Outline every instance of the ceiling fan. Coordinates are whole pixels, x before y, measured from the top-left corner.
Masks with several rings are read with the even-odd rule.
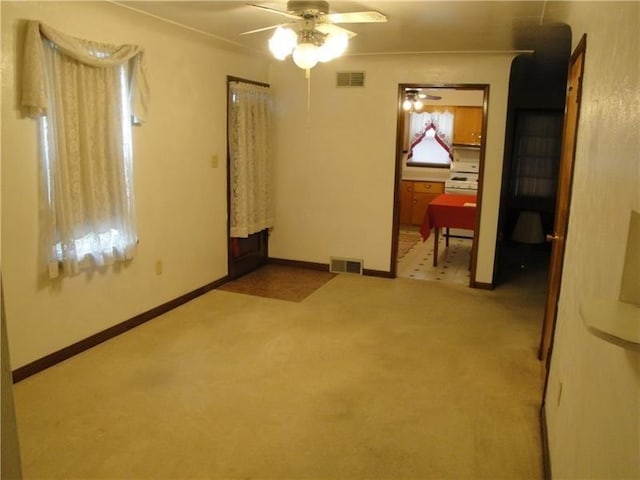
[[[423,106],[424,106],[422,100],[425,99],[437,101],[442,99],[442,97],[438,95],[426,94],[421,92],[420,89],[406,89],[405,92],[405,99],[401,107],[406,111],[413,112],[422,110]]]
[[[443,96],[422,93],[420,89],[407,89],[405,93],[406,98],[411,99],[420,99],[437,100],[441,100]]]
[[[269,41],[269,48],[276,58],[282,60],[292,53],[294,61],[300,68],[309,69],[316,65],[318,61],[328,61],[342,54],[347,47],[349,39],[357,34],[335,24],[360,23],[381,23],[387,21],[386,16],[376,11],[368,11],[341,13],[330,13],[328,1],[310,0],[292,0],[287,2],[287,10],[283,11],[260,5],[250,4],[248,6],[280,15],[288,18],[292,21],[245,32],[241,35],[251,34],[274,29],[276,30],[274,34]]]

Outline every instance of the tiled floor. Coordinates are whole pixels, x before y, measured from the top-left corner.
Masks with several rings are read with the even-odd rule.
[[[426,242],[418,241],[398,263],[397,276],[403,278],[408,278],[420,280],[430,280],[463,285],[469,285],[470,274],[469,269],[472,243],[472,239],[450,238],[449,248],[445,247],[445,239],[441,236],[439,240],[439,252],[438,267],[433,267],[433,237],[428,238]]]

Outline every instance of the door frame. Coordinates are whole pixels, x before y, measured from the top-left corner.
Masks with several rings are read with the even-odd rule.
[[[553,235],[548,236],[548,240],[553,242],[549,270],[547,296],[538,355],[544,369],[545,385],[543,395],[543,406],[546,394],[549,368],[550,364],[557,317],[557,307],[561,289],[563,264],[566,242],[566,237],[570,213],[575,156],[580,117],[582,86],[586,49],[586,33],[580,40],[569,60],[564,124],[563,129],[562,151],[559,170],[558,185],[554,231]],[[571,110],[575,95],[575,110]],[[573,80],[577,85],[572,85]]]
[[[389,270],[392,278],[397,278],[397,252],[400,228],[400,187],[402,179],[402,168],[404,135],[404,112],[402,105],[404,98],[404,90],[414,88],[474,90],[483,91],[483,109],[482,142],[480,146],[478,186],[476,205],[476,223],[471,253],[470,280],[469,286],[477,289],[481,286],[475,282],[477,259],[478,232],[480,231],[480,222],[482,206],[482,198],[488,117],[488,108],[490,88],[490,84],[436,84],[414,83],[400,83],[397,89],[397,115],[396,148],[394,184],[394,201],[391,246],[390,265]]]

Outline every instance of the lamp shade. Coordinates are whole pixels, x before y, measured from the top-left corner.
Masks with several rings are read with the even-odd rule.
[[[539,212],[525,211],[520,211],[512,236],[513,240],[521,243],[530,244],[542,243],[546,240],[543,231],[541,218]]]

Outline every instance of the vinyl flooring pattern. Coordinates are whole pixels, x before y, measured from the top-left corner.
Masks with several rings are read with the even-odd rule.
[[[446,247],[444,238],[440,235],[439,242],[439,252],[438,266],[433,267],[433,237],[429,237],[425,242],[419,241],[398,261],[397,277],[423,280],[438,281],[461,285],[469,285],[470,275],[469,271],[472,239],[450,238],[449,247]]]

